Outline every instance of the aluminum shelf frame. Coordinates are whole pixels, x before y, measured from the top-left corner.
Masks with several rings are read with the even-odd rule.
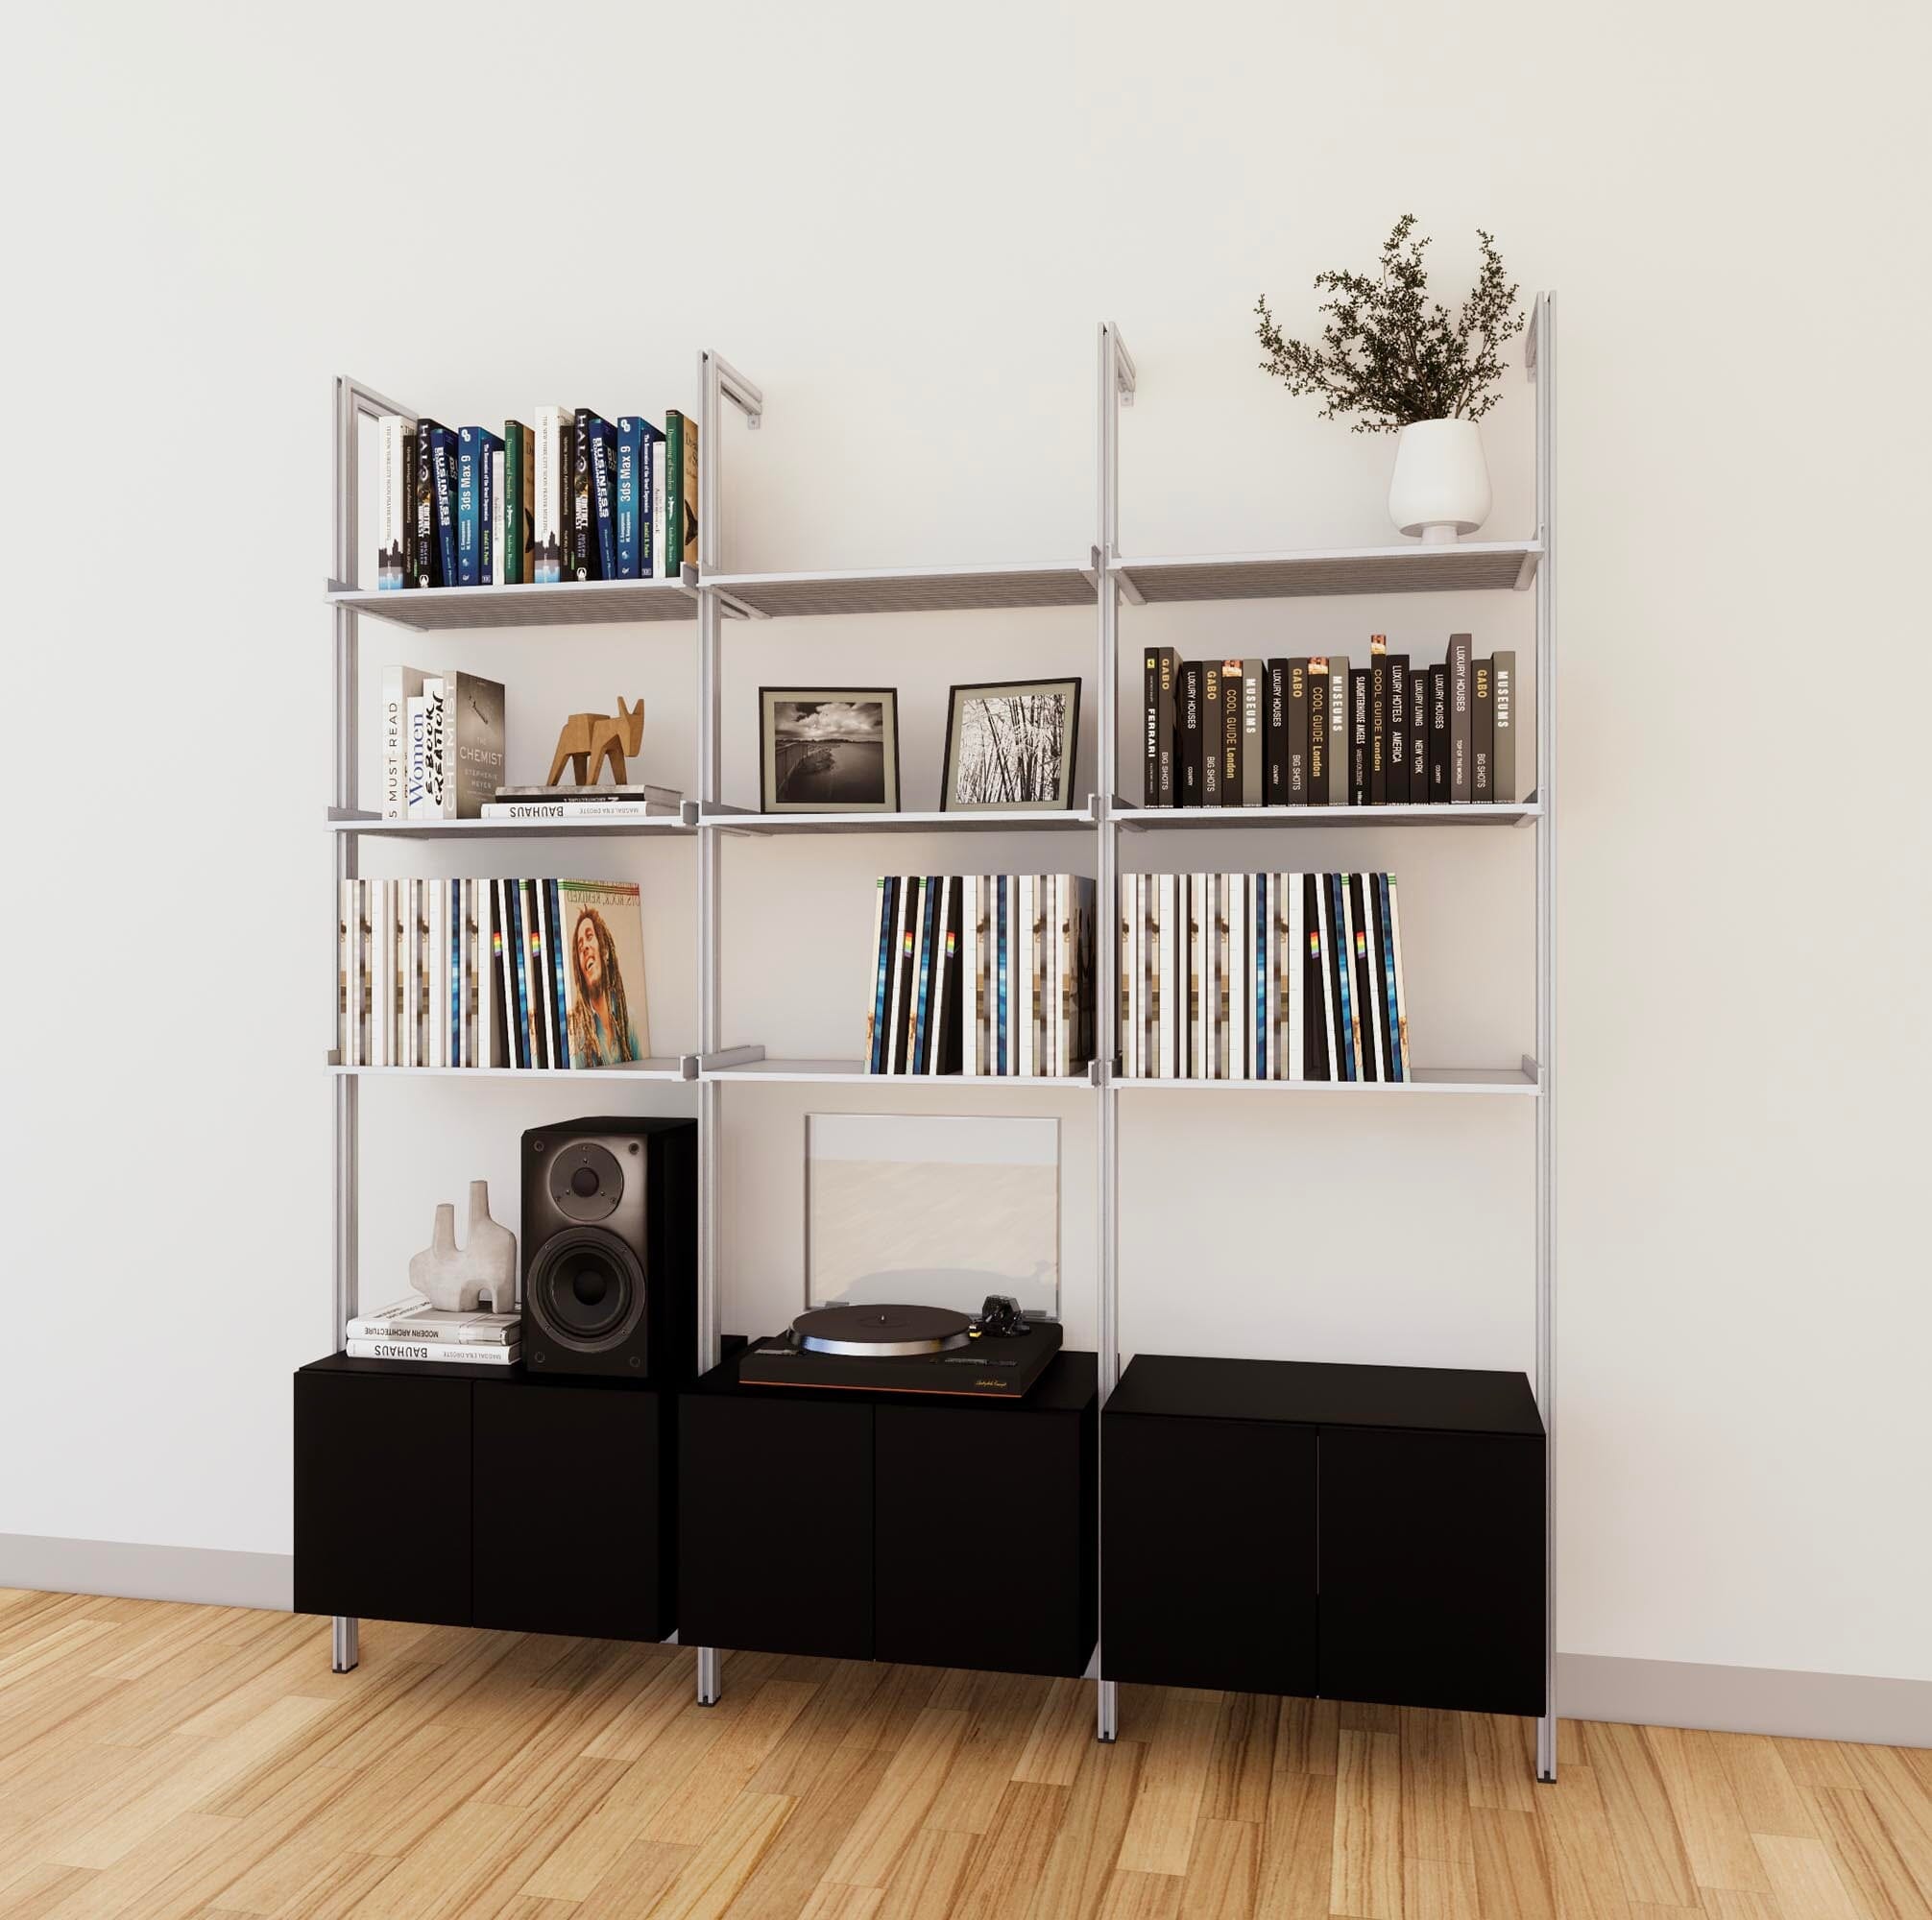
[[[1116,558],[1110,568],[1130,600],[1142,604],[1446,591],[1527,590],[1534,581],[1544,550],[1540,540],[1460,543],[1440,546],[1405,545],[1144,560]]]
[[[694,1068],[687,1068],[685,1056],[658,1057],[594,1068],[521,1068],[491,1067],[487,1068],[368,1066],[346,1066],[332,1059],[326,1066],[331,1076],[358,1077],[451,1077],[464,1079],[495,1078],[519,1080],[567,1079],[583,1087],[600,1080],[688,1082],[696,1078]]]
[[[723,406],[729,401],[756,430],[765,404],[759,389],[712,351],[699,353],[700,561],[678,580],[376,592],[357,589],[357,422],[407,410],[346,377],[335,382],[333,569],[328,600],[334,635],[334,767],[329,838],[337,881],[354,876],[365,838],[682,836],[697,842],[698,1052],[605,1071],[650,1083],[696,1084],[699,1126],[699,1361],[709,1367],[718,1356],[721,1087],[797,1084],[1093,1094],[1098,1103],[1097,1317],[1104,1474],[1105,1400],[1119,1380],[1120,1096],[1149,1092],[1395,1098],[1439,1094],[1536,1100],[1536,1398],[1548,1434],[1551,1486],[1556,1467],[1556,972],[1555,299],[1546,292],[1535,300],[1525,352],[1536,406],[1536,538],[1525,540],[1133,559],[1119,553],[1120,411],[1135,402],[1139,372],[1115,325],[1098,328],[1095,547],[1083,561],[838,571],[728,573],[719,564]],[[761,1046],[720,1044],[721,842],[737,835],[1095,832],[1097,895],[1115,897],[1123,833],[1424,826],[1530,828],[1536,836],[1536,1055],[1512,1068],[1419,1068],[1412,1083],[1390,1085],[1123,1079],[1099,1064],[1084,1076],[870,1075],[857,1059],[768,1059]],[[1395,593],[1534,590],[1538,791],[1515,805],[1144,809],[1120,799],[1119,605]],[[721,801],[720,642],[724,620],[1046,608],[1083,609],[1095,613],[1102,791],[1083,810],[1023,814],[767,815],[732,809]],[[698,643],[698,795],[677,818],[592,822],[379,822],[356,810],[357,624],[363,615],[425,632],[695,621]],[[406,1074],[588,1080],[565,1069],[344,1068],[330,1055],[334,1177],[331,1343],[340,1346],[356,1299],[358,1092],[362,1078]],[[1547,1711],[1537,1732],[1537,1777],[1556,1779],[1555,1509],[1550,1501],[1546,1580]],[[1097,1737],[1116,1738],[1119,1701],[1100,1647],[1095,1664]],[[1100,991],[1095,1010],[1098,1062],[1116,1058],[1117,996]],[[1099,915],[1096,978],[1117,978],[1118,917]],[[710,1705],[721,1695],[718,1650],[696,1648],[697,1698]],[[358,1622],[333,1621],[332,1663],[338,1671],[356,1665]],[[328,926],[330,1006],[336,983],[334,899]]]
[[[326,598],[337,612],[376,618],[418,632],[452,632],[690,621],[697,618],[697,590],[694,579],[656,581],[569,582],[370,591],[332,581]]]
[[[1053,562],[803,572],[701,574],[701,584],[757,618],[778,618],[959,611],[1006,611],[1050,608],[1091,609],[1096,589],[1092,559]]]

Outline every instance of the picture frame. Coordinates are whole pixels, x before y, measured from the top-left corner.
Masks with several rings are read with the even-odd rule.
[[[1061,811],[1072,810],[1078,740],[1081,678],[1074,677],[957,684],[951,687],[940,797],[940,811]]]
[[[897,689],[874,687],[760,687],[761,810],[767,813],[895,813],[901,810]]]

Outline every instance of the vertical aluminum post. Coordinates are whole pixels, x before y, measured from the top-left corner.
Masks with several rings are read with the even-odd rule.
[[[1099,330],[1097,442],[1097,537],[1095,554],[1098,610],[1098,769],[1097,821],[1096,1069],[1099,1077],[1097,1322],[1099,1398],[1102,1412],[1119,1376],[1118,1297],[1119,1202],[1118,1090],[1113,1077],[1118,1002],[1118,825],[1113,804],[1118,779],[1118,587],[1111,569],[1118,551],[1119,407],[1132,398],[1137,375],[1114,324],[1103,322]],[[1118,1732],[1117,1687],[1105,1675],[1103,1644],[1097,1657],[1096,1736],[1102,1741],[1114,1741]],[[1097,1443],[1097,1501],[1105,1448]]]
[[[1542,553],[1536,580],[1537,792],[1541,806],[1536,825],[1536,1053],[1540,1086],[1536,1108],[1536,1396],[1546,1431],[1546,1711],[1538,1724],[1536,1773],[1541,1782],[1556,1781],[1558,1736],[1557,1665],[1556,1188],[1556,1064],[1557,760],[1555,296],[1545,291],[1535,303],[1526,355],[1535,386],[1537,522]]]
[[[698,781],[701,815],[721,800],[720,601],[709,582],[721,568],[721,402],[728,398],[743,411],[749,427],[759,426],[763,407],[761,392],[708,348],[699,353],[699,489],[697,602],[699,759]],[[697,960],[699,1013],[699,1257],[696,1359],[701,1372],[716,1365],[720,1355],[720,1086],[703,1070],[721,1047],[719,952],[720,941],[721,835],[701,826],[698,836]],[[696,1695],[700,1704],[714,1705],[721,1696],[721,1660],[716,1647],[696,1648]]]

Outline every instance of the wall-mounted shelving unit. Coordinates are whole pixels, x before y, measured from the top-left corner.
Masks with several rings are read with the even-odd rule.
[[[1058,562],[813,572],[724,572],[718,550],[723,407],[730,402],[756,428],[765,404],[759,390],[712,352],[699,354],[700,556],[680,580],[373,592],[357,588],[357,436],[361,421],[403,409],[347,377],[336,382],[332,611],[335,669],[334,782],[329,823],[337,880],[355,876],[362,840],[662,835],[696,842],[698,1052],[631,1068],[628,1078],[697,1083],[700,1193],[698,1364],[718,1361],[721,1089],[783,1083],[992,1091],[1043,1090],[1098,1103],[1097,1315],[1103,1459],[1106,1399],[1120,1377],[1119,1103],[1122,1095],[1171,1093],[1358,1099],[1503,1094],[1535,1100],[1535,1398],[1555,1476],[1555,907],[1554,296],[1535,300],[1525,355],[1535,396],[1535,535],[1528,540],[1135,560],[1119,552],[1120,420],[1139,385],[1134,363],[1111,324],[1099,328],[1096,540],[1087,556]],[[1523,828],[1535,837],[1535,1055],[1506,1066],[1425,1068],[1397,1085],[1122,1079],[1114,1074],[1118,916],[1099,914],[1096,1066],[1070,1079],[865,1074],[858,1060],[768,1059],[760,1044],[725,1045],[719,988],[723,841],[736,836],[1024,833],[1091,835],[1098,900],[1114,900],[1124,834],[1225,830],[1279,834],[1330,827]],[[1529,800],[1500,805],[1141,809],[1119,798],[1121,606],[1414,592],[1535,592],[1535,781]],[[721,798],[720,650],[723,623],[879,613],[1079,609],[1095,616],[1100,791],[1081,809],[1053,812],[770,815],[732,808]],[[357,622],[365,617],[422,632],[694,622],[697,641],[698,795],[675,820],[385,823],[357,810]],[[356,1303],[358,1086],[371,1073],[433,1072],[533,1078],[527,1069],[346,1068],[330,1062],[335,1115],[332,1335],[338,1347]],[[1554,1520],[1545,1483],[1544,1707],[1537,1739],[1538,1777],[1555,1779]],[[1097,1732],[1114,1738],[1118,1704],[1101,1645],[1098,1664]],[[719,1697],[718,1652],[697,1648],[698,1696]],[[334,1621],[336,1667],[355,1664],[356,1621]]]

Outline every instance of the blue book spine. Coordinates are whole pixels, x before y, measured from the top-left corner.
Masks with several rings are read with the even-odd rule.
[[[511,989],[509,1064],[521,1068],[532,1067],[527,1018],[525,949],[519,882],[513,879],[502,882],[506,912],[506,954]]]
[[[616,502],[616,436],[608,422],[593,417],[591,425],[591,449],[592,502],[600,579],[609,580],[617,578]]]
[[[448,428],[437,427],[431,431],[430,458],[435,527],[445,585],[459,584],[456,529],[456,460],[459,437]]]
[[[564,948],[568,936],[564,923],[559,881],[553,878],[540,883],[546,888],[553,937],[550,946],[552,978],[548,985],[553,996],[559,1057],[555,1065],[569,1066],[577,1064],[569,1060],[567,971]]]
[[[475,586],[481,581],[480,565],[481,544],[479,534],[480,484],[478,472],[479,455],[476,428],[459,428],[456,466],[456,585]]]
[[[1395,985],[1396,979],[1388,875],[1379,874],[1371,876],[1378,902],[1378,916],[1381,928],[1382,963],[1381,972],[1386,1002],[1389,1043],[1387,1049],[1388,1078],[1392,1081],[1404,1080],[1401,1054],[1401,1022]]]
[[[936,877],[929,880],[921,905],[919,970],[911,1058],[907,1069],[916,1073],[930,1070],[929,1010],[930,978],[941,885]]]
[[[1253,987],[1255,1020],[1253,1078],[1264,1081],[1269,1077],[1267,971],[1268,925],[1268,883],[1266,875],[1256,875],[1254,887],[1253,967]]]
[[[616,578],[639,579],[639,459],[640,448],[640,420],[635,417],[620,417],[616,423]]]
[[[502,438],[479,426],[463,430],[472,456],[475,518],[474,549],[476,557],[475,584],[497,584],[501,578],[497,556],[495,551],[495,456],[505,450]]]
[[[1351,990],[1352,960],[1349,955],[1344,914],[1344,889],[1340,875],[1326,876],[1331,888],[1332,944],[1335,950],[1339,999],[1339,1036],[1341,1056],[1335,1078],[1344,1081],[1355,1081],[1354,1031],[1355,1027]]]
[[[888,1054],[886,1044],[887,993],[899,883],[897,876],[884,876],[880,883],[883,896],[881,913],[881,928],[877,961],[869,1070],[875,1073],[885,1072]]]
[[[1008,1073],[1006,1038],[1007,1028],[1006,1017],[1008,974],[1008,878],[1002,876],[996,878],[997,905],[996,951],[997,1006],[996,1071],[1001,1074]]]

